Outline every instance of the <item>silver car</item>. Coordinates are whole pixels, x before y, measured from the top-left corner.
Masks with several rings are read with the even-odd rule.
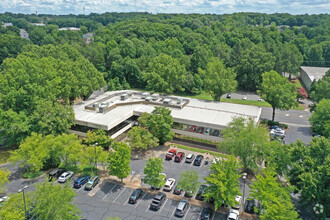
[[[182,217],[184,216],[187,209],[189,205],[188,201],[184,199],[182,199],[179,203],[176,209],[175,214],[177,216]]]
[[[72,171],[67,171],[69,172],[65,172],[59,177],[58,182],[63,183],[64,183],[68,180],[72,178],[74,174]]]

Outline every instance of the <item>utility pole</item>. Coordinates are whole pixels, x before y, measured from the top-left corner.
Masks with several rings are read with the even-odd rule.
[[[18,193],[23,192],[24,207],[25,209],[25,219],[27,219],[27,212],[26,208],[25,195],[25,191],[24,190],[28,188],[27,184],[25,187],[24,185],[24,188],[18,190]]]

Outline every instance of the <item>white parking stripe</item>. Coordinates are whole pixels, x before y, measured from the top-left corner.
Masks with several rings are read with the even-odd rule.
[[[203,165],[203,161],[201,161],[201,164],[199,168],[200,170]]]
[[[212,214],[213,214],[213,215],[211,220],[214,220],[216,213],[214,210]]]
[[[203,208],[199,214],[199,218],[201,218],[201,215],[203,211]]]
[[[191,162],[190,167],[193,165],[193,162]]]
[[[146,192],[144,195],[140,200],[134,207],[134,209],[138,206],[147,194]]]
[[[180,163],[180,165],[181,167],[184,163],[183,158]]]
[[[78,192],[82,189],[84,188],[85,184],[82,186],[77,190],[75,191]]]
[[[115,183],[114,185],[109,191],[102,199],[103,201],[106,197],[112,190],[116,185]]]
[[[185,220],[185,219],[189,212],[191,206],[189,205],[188,209],[183,219],[184,220]]]
[[[170,220],[172,218],[176,209],[174,209],[170,217]]]
[[[150,203],[145,211],[146,213],[150,208]]]
[[[123,191],[122,189],[122,191],[115,199],[114,201],[113,199],[113,204],[115,202],[126,189],[125,187]]]
[[[164,203],[160,209],[159,209],[157,213],[160,213],[163,208],[168,200],[167,198],[165,202],[166,203]]]

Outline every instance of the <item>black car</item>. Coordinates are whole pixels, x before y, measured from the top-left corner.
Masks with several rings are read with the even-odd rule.
[[[88,175],[84,175],[86,176],[79,177],[74,183],[74,188],[79,188],[85,184],[90,178],[90,176]]]
[[[143,191],[142,189],[138,189],[134,190],[129,199],[129,203],[134,204],[135,204],[141,195],[142,195]]]
[[[150,209],[157,210],[161,207],[164,202],[166,198],[166,194],[162,192],[159,192],[154,198],[150,206]]]
[[[254,214],[256,212],[254,211],[255,205],[256,203],[254,199],[247,199],[246,202],[245,209],[244,211],[248,213]]]
[[[192,198],[193,194],[193,192],[191,191],[185,191],[184,196],[184,197],[188,198]]]
[[[66,169],[64,168],[57,168],[55,169],[54,169],[48,173],[48,177],[50,182],[57,179],[59,177],[65,172],[66,172]]]
[[[212,136],[219,136],[220,132],[219,130],[214,130],[212,134]]]
[[[231,94],[229,92],[226,97],[229,99],[231,98]]]
[[[201,165],[203,159],[203,155],[197,155],[195,161],[194,160],[194,165],[199,166]]]
[[[182,191],[179,187],[178,189],[178,186],[176,186],[173,192],[173,194],[180,195],[181,195]]]
[[[195,198],[198,200],[203,201],[204,199],[204,198],[203,194],[205,190],[207,187],[206,185],[201,185]]]
[[[210,220],[213,212],[212,209],[208,208],[209,207],[204,207],[201,214],[201,220]]]

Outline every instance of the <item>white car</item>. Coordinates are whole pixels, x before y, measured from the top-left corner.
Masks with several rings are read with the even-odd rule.
[[[204,132],[204,135],[210,135],[210,134],[211,129],[210,128],[206,128]]]
[[[65,172],[59,177],[58,182],[63,183],[64,183],[68,180],[72,178],[74,174],[72,171],[67,171],[69,172]]]
[[[164,186],[163,190],[167,191],[171,191],[173,188],[175,184],[176,180],[173,178],[169,178],[166,182]]]
[[[160,188],[161,187],[157,187],[153,185],[152,184],[151,189],[155,190],[159,190]],[[159,173],[159,176],[160,174],[163,178],[163,180],[166,180],[166,174],[164,173]]]
[[[239,215],[239,211],[234,209],[231,209],[229,212],[227,219],[228,220],[238,220]]]
[[[234,204],[236,205],[232,208],[237,209],[239,209],[241,205],[241,201],[242,197],[237,195],[235,198],[235,201],[239,203],[238,204]]]
[[[242,98],[242,100],[246,100],[248,98],[244,95]]]
[[[214,164],[219,162],[220,160],[221,162],[221,158],[219,158],[215,157],[212,162]]]
[[[272,129],[270,130],[270,134],[277,137],[281,137],[281,138],[285,137],[285,131],[281,128],[275,128],[277,129]]]

